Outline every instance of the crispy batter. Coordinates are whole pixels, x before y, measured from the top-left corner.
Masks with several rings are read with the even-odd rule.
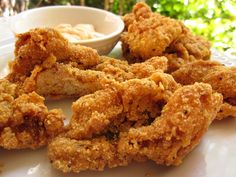
[[[149,59],[142,63],[138,63],[129,65],[127,61],[123,61],[103,56],[101,58],[101,63],[92,68],[93,70],[102,71],[111,77],[118,81],[123,81],[135,78],[144,78],[148,77],[154,73],[158,70],[162,71],[166,71],[167,69],[167,59],[164,57],[154,57]]]
[[[102,62],[90,69],[85,70],[82,66],[72,62],[68,64],[59,63],[55,62],[56,63],[45,62],[49,63],[46,68],[44,65],[40,66],[36,66],[32,73],[30,77],[26,78],[24,83],[22,87],[26,93],[30,92],[35,91],[39,94],[48,97],[55,97],[70,96],[79,97],[88,94],[92,93],[103,88],[109,84],[112,84],[115,80],[120,82],[134,78],[143,78],[148,77],[152,74],[158,70],[162,71],[167,69],[167,59],[164,57],[154,57],[150,59],[143,63],[130,65],[126,61],[122,61],[115,59],[107,57],[101,57],[101,61]]]
[[[11,64],[11,73],[8,78],[12,81],[19,80],[22,75],[29,76],[32,70],[34,69],[35,65],[41,65],[50,55],[54,55],[56,60],[59,62],[65,62],[74,61],[80,63],[86,67],[90,67],[95,65],[99,63],[99,56],[97,52],[93,49],[84,46],[71,44],[65,39],[63,37],[59,32],[53,29],[49,28],[37,28],[25,33],[17,35],[17,39],[15,47],[15,60]]]
[[[209,84],[196,84],[191,86],[187,86],[177,89],[168,101],[163,110],[161,116],[156,118],[154,122],[150,125],[137,128],[132,128],[128,131],[121,132],[116,139],[111,139],[102,135],[91,139],[81,140],[76,140],[76,137],[64,137],[62,136],[55,139],[49,144],[48,150],[48,154],[52,164],[56,168],[65,172],[79,172],[85,170],[104,170],[105,166],[111,168],[119,166],[127,166],[132,160],[139,161],[144,161],[148,159],[154,160],[158,164],[175,165],[179,165],[184,157],[197,145],[218,111],[222,102],[222,96],[217,93],[213,93]],[[107,110],[97,108],[92,113],[96,114],[99,110],[101,116],[103,111],[105,115]],[[142,106],[142,102],[138,102],[135,108],[137,111],[137,106]],[[133,95],[127,95],[129,99],[133,99]],[[141,96],[142,96],[142,92],[136,93]],[[91,119],[85,120],[89,123]],[[100,103],[94,103],[94,105],[98,105]]]
[[[50,112],[44,104],[44,98],[36,94],[35,92],[27,94],[24,94],[16,98],[15,90],[16,92],[16,85],[11,83],[7,80],[3,79],[4,80],[0,80],[0,138],[0,147],[8,149],[14,149],[31,148],[33,149],[38,148],[47,144],[48,140],[52,138],[62,132],[63,128],[63,121],[64,117],[61,110],[58,109],[50,110]]]
[[[179,21],[166,17],[162,16],[157,13],[152,13],[149,7],[145,3],[141,2],[134,5],[132,13],[128,14],[123,17],[126,27],[126,31],[121,35],[122,47],[123,53],[130,62],[137,62],[143,61],[154,56],[166,56],[168,59],[168,72],[172,72],[179,68],[183,64],[191,62],[195,60],[201,59],[205,60],[209,59],[211,54],[210,50],[210,43],[202,37],[193,35],[188,28],[184,26],[184,24]]]
[[[62,137],[57,137],[49,144],[48,149],[48,155],[53,166],[54,167],[64,172],[75,172],[79,173],[80,171],[89,170],[94,170],[103,171],[106,165],[107,167],[112,168],[119,166],[127,166],[131,161],[133,157],[126,156],[118,152],[117,151],[117,147],[116,142],[112,142],[108,140],[104,137],[95,138],[90,140],[80,140],[80,141],[68,138]]]
[[[131,129],[127,132],[123,133],[120,138],[118,144],[119,153],[124,153],[128,156],[144,156],[154,161],[158,164],[175,165],[179,165],[184,157],[198,144],[203,135],[206,131],[218,112],[222,103],[222,95],[213,92],[210,85],[201,83],[197,83],[190,86],[185,86],[177,90],[172,96],[167,104],[163,108],[161,116],[153,122],[150,126],[142,127],[135,129]]]
[[[210,57],[211,53],[209,49],[210,47],[210,43],[200,36],[195,36],[187,29],[185,29],[186,32],[180,36],[169,46],[167,51],[165,52],[168,53],[177,53],[179,57],[183,58],[185,60],[189,60],[190,62],[196,59],[208,60]]]
[[[168,100],[171,95],[179,86],[170,75],[162,73],[155,73],[150,78],[142,79],[134,79],[121,83],[115,84],[106,89],[98,91],[93,94],[87,95],[74,102],[72,107],[73,113],[67,136],[75,139],[90,138],[95,134],[99,134],[108,129],[113,133],[117,133],[117,131],[128,129],[132,126],[137,127],[147,123],[152,120],[160,114],[162,107]],[[124,126],[120,124],[126,124]]]
[[[222,64],[216,61],[206,61],[200,60],[198,61],[197,61],[184,65],[176,71],[171,74],[175,79],[178,82],[184,85],[188,85],[193,84],[196,82],[202,82],[203,79],[208,73],[215,72],[213,71],[220,67],[221,68],[225,68],[224,66],[222,67]]]
[[[235,119],[236,115],[236,106],[232,106],[231,104],[224,102],[221,106],[221,107],[218,113],[216,118],[217,120],[221,120],[225,118],[229,118],[234,117]]]
[[[224,97],[224,99],[232,98],[236,98],[236,71],[235,67],[227,67],[215,61],[197,61],[193,62],[183,66],[178,70],[173,73],[172,74],[176,81],[180,83],[185,85],[190,84],[192,84],[196,82],[203,82],[208,83],[212,85],[213,89],[220,93],[222,93]]]
[[[194,82],[202,82],[210,84],[214,90],[222,94],[223,95],[225,104],[223,106],[222,104],[221,113],[220,111],[218,116],[217,114],[218,119],[222,119],[224,117],[235,117],[236,112],[236,103],[235,105],[236,99],[236,71],[235,67],[227,67],[215,61],[201,61],[199,60],[183,66],[172,74],[176,81],[184,85],[196,83]]]
[[[72,63],[68,64],[56,63],[50,68],[45,69],[39,66],[34,69],[30,77],[25,80],[23,87],[26,93],[30,92],[35,91],[39,94],[48,97],[56,97],[58,98],[67,96],[72,97],[79,97],[88,94],[92,93],[103,88],[108,84],[113,82],[113,79],[108,77],[105,73],[99,71],[89,70],[85,70],[74,67]]]
[[[125,29],[128,30],[129,24],[130,26],[133,22],[142,18],[149,18],[152,14],[151,8],[146,4],[141,2],[142,3],[137,3],[133,8],[131,13],[126,14],[123,18],[124,24],[125,22]]]
[[[182,32],[182,27],[179,22],[173,19],[156,14],[153,13],[149,18],[139,18],[139,20],[134,22],[128,27],[128,31],[123,33],[121,37],[121,41],[128,46],[129,55],[134,57],[135,58],[145,60],[150,58],[154,56],[158,56],[162,55],[165,50]],[[123,48],[125,47],[127,46],[123,46]]]

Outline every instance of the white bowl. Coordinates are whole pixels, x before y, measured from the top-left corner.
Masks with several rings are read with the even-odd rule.
[[[60,24],[65,23],[70,24],[73,26],[77,24],[82,23],[92,24],[97,32],[104,34],[104,36],[98,38],[85,40],[81,40],[80,44],[91,47],[98,50],[100,55],[105,55],[109,53],[117,43],[119,39],[120,34],[124,28],[124,23],[120,17],[110,12],[103,10],[94,8],[78,6],[51,6],[47,7],[43,7],[30,10],[21,13],[15,16],[10,19],[10,27],[13,32],[17,34],[25,32],[32,28],[41,27],[54,27]]]

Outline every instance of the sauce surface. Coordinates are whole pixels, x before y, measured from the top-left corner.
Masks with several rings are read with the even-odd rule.
[[[83,40],[98,38],[103,36],[105,35],[97,32],[96,33],[94,26],[90,24],[78,24],[73,27],[71,24],[61,24],[55,27],[65,38],[71,42],[75,43],[80,41]]]

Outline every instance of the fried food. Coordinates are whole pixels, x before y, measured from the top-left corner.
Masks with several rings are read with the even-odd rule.
[[[182,22],[166,17],[162,16],[157,13],[152,13],[150,8],[145,3],[141,2],[136,4],[133,8],[132,13],[128,14],[123,17],[126,27],[126,31],[121,35],[122,47],[123,53],[130,62],[136,62],[143,61],[154,56],[166,56],[168,59],[168,72],[172,72],[179,68],[183,64],[191,62],[199,59],[208,60],[211,54],[210,49],[210,45],[208,41],[201,37],[193,35],[188,28],[184,26]]]
[[[164,57],[154,57],[142,63],[130,65],[125,61],[122,61],[115,59],[107,57],[101,57],[101,62],[97,65],[90,69],[85,70],[82,66],[74,62],[73,63],[65,64],[56,62],[46,61],[47,65],[36,66],[32,73],[30,77],[26,78],[22,87],[26,93],[30,92],[35,91],[39,94],[48,97],[58,97],[69,96],[78,97],[95,92],[96,91],[104,88],[115,81],[121,82],[127,80],[135,78],[143,78],[148,77],[152,74],[156,72],[157,70],[162,71],[167,69],[167,59]]]
[[[96,91],[104,88],[108,84],[114,82],[112,78],[110,78],[103,72],[91,70],[84,70],[73,66],[73,63],[67,64],[60,63],[56,63],[50,68],[45,68],[38,66],[34,69],[30,77],[26,78],[23,85],[24,92],[28,93],[34,91],[43,96],[48,97],[54,98],[69,97],[78,97],[95,92]]]
[[[51,162],[54,167],[65,172],[79,172],[85,170],[103,170],[107,166],[111,168],[119,166],[126,166],[132,161],[143,161],[150,159],[154,161],[158,164],[173,165],[179,165],[184,157],[197,145],[219,110],[222,103],[222,95],[213,92],[210,85],[201,83],[196,84],[179,88],[169,98],[160,115],[156,117],[153,123],[140,125],[139,127],[131,127],[126,131],[120,131],[118,135],[112,138],[105,136],[106,132],[96,135],[88,139],[78,140],[82,137],[71,136],[61,136],[54,139],[49,145],[48,150],[48,154]],[[84,113],[95,119],[83,117],[83,112],[81,115],[82,122],[89,124],[96,121],[96,115],[113,118],[103,122],[102,125],[114,122],[114,113],[111,104],[120,111],[122,109],[115,104],[119,104],[114,98],[109,104],[108,113],[104,107],[105,102],[100,103],[98,102],[94,103],[93,101],[97,96],[88,95],[87,97],[81,98],[90,100],[87,106],[92,108],[89,114],[88,108]],[[127,115],[139,110],[139,106],[146,106],[142,102],[143,94],[148,93],[132,89],[134,95],[131,94],[126,95],[126,99],[136,101],[127,109],[123,108],[123,112],[126,110]],[[110,100],[113,93],[108,93],[108,97],[104,99]],[[126,119],[138,119],[132,116]],[[156,93],[150,87],[152,94]],[[133,95],[138,99],[133,100]],[[146,100],[150,100],[149,97],[145,97]],[[79,102],[86,107],[85,102],[83,104],[78,100]],[[126,82],[133,82],[135,81],[130,80]],[[84,129],[85,133],[88,130]],[[155,96],[161,96],[160,94]],[[101,108],[98,107],[101,104]],[[102,128],[107,129],[103,126]]]
[[[99,56],[96,50],[91,48],[79,45],[75,45],[69,42],[65,39],[63,37],[59,32],[53,29],[49,28],[37,28],[25,33],[17,35],[17,39],[15,47],[15,60],[11,64],[11,72],[9,76],[10,81],[14,81],[18,80],[23,76],[29,76],[32,70],[34,69],[35,65],[41,65],[46,59],[52,55],[55,56],[56,62],[66,62],[73,61],[81,64],[85,67],[90,67],[95,65],[99,63]]]
[[[235,105],[236,99],[236,71],[235,67],[227,67],[215,61],[200,61],[200,60],[185,65],[176,71],[172,73],[173,76],[177,82],[182,84],[185,85],[192,84],[196,82],[202,82],[210,84],[214,90],[222,94],[223,95],[225,104],[223,106],[222,104],[221,112],[217,115],[217,119],[221,119],[224,117],[235,117],[236,103]]]
[[[119,153],[124,153],[128,156],[144,156],[154,161],[158,164],[173,165],[179,165],[184,157],[198,144],[219,110],[222,103],[222,95],[217,93],[213,92],[210,85],[201,83],[196,83],[193,85],[185,86],[177,90],[172,96],[164,107],[161,116],[153,122],[150,126],[142,127],[135,129],[130,129],[129,132],[125,132],[121,134],[118,144]]]
[[[151,121],[160,114],[163,106],[169,99],[172,94],[179,86],[170,75],[162,73],[155,73],[148,78],[142,79],[132,79],[125,82],[115,84],[106,89],[98,91],[92,94],[82,97],[72,104],[72,109],[73,113],[68,132],[66,133],[68,137],[78,139],[91,138],[93,135],[101,133],[108,130],[112,134],[129,129],[131,127],[138,127]]]
[[[158,70],[162,70],[163,71],[167,69],[167,59],[164,57],[154,57],[143,63],[129,65],[126,61],[122,61],[104,56],[100,57],[94,50],[89,48],[71,44],[62,37],[56,30],[48,28],[44,29],[38,28],[23,34],[19,35],[16,44],[15,57],[16,57],[12,64],[11,71],[7,78],[10,81],[16,83],[19,91],[18,95],[35,91],[39,94],[46,97],[60,97],[67,96],[78,97],[92,93],[103,88],[107,85],[115,80],[120,82],[134,78],[144,78],[149,76]]]
[[[128,26],[128,31],[124,33],[121,38],[121,41],[127,45],[130,53],[134,58],[146,60],[154,56],[160,56],[165,50],[182,32],[182,27],[179,22],[173,19],[166,17],[162,16],[159,14],[152,13],[146,16],[145,16],[143,12],[146,7],[146,11],[150,11],[150,8],[142,3],[139,3],[134,6],[133,11],[136,20]],[[140,12],[138,7],[141,7]],[[142,16],[135,16],[140,15]]]
[[[18,97],[16,96],[16,92],[17,86],[5,79],[1,79],[0,82],[0,147],[7,149],[17,149],[30,148],[35,149],[46,145],[50,139],[54,137],[63,131],[63,122],[64,116],[61,110],[55,109],[49,111],[44,104],[44,98],[40,96],[34,92],[27,94],[23,94]]]

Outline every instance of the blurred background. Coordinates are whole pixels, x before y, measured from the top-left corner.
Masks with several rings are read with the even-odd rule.
[[[195,34],[202,35],[211,41],[213,47],[223,51],[231,49],[236,49],[236,0],[145,0],[146,3],[149,4],[153,11],[161,13],[163,15],[182,20]],[[44,6],[57,5],[76,5],[89,6],[108,10],[120,15],[123,15],[130,12],[132,10],[132,6],[139,1],[135,0],[0,0],[0,16],[10,16],[19,13],[28,9],[40,7]]]

